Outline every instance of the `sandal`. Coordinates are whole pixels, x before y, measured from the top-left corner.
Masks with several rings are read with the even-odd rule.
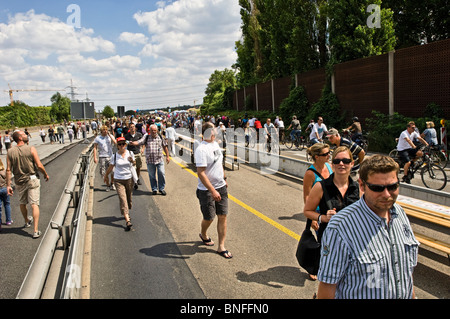
[[[203,243],[207,246],[212,246],[214,245],[214,241],[213,243],[211,238],[206,239],[208,240],[203,239],[201,234],[200,232],[199,236]]]
[[[229,250],[226,250],[221,252],[217,251],[218,254],[227,259],[231,259],[233,257],[231,253],[229,252],[227,251]]]
[[[129,222],[126,222],[126,227],[128,231],[131,230],[132,225],[131,221],[127,221]]]

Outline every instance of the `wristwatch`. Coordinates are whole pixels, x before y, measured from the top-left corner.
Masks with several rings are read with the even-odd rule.
[[[319,225],[321,224],[321,216],[323,215],[319,214],[319,216],[317,220]]]

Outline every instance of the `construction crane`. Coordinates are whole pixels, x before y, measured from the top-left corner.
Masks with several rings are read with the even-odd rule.
[[[14,106],[13,92],[22,92],[39,91],[65,91],[65,89],[48,89],[44,90],[36,89],[11,89],[11,87],[8,83],[9,89],[10,90],[4,90],[4,92],[8,92],[10,97],[11,102],[11,106]]]

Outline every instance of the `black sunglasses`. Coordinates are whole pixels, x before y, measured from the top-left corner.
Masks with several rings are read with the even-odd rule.
[[[119,143],[116,145],[121,146],[126,145],[126,143]]]
[[[329,152],[321,154],[317,154],[317,156],[323,156],[324,157],[329,155],[331,153]]]
[[[335,159],[337,158],[333,159],[332,163],[338,165],[336,164],[340,164],[341,160],[344,164],[350,164],[352,161],[352,159],[345,158],[341,159]]]
[[[368,187],[371,190],[378,193],[382,192],[386,189],[390,192],[396,191],[399,187],[399,181],[398,181],[395,183],[387,185],[380,185],[367,183],[366,181],[363,181]]]

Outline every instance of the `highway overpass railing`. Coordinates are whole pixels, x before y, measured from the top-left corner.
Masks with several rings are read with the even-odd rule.
[[[63,283],[59,290],[61,299],[73,299],[78,298],[81,287],[81,273],[83,260],[85,231],[87,215],[87,202],[89,190],[89,177],[93,168],[93,143],[82,152],[79,157],[66,184],[57,206],[52,216],[51,221],[42,237],[41,242],[30,266],[16,298],[19,299],[40,299],[50,270],[55,252],[60,245],[67,255],[66,264],[62,266],[61,273],[63,273]],[[70,208],[75,211],[69,217],[68,214]]]

